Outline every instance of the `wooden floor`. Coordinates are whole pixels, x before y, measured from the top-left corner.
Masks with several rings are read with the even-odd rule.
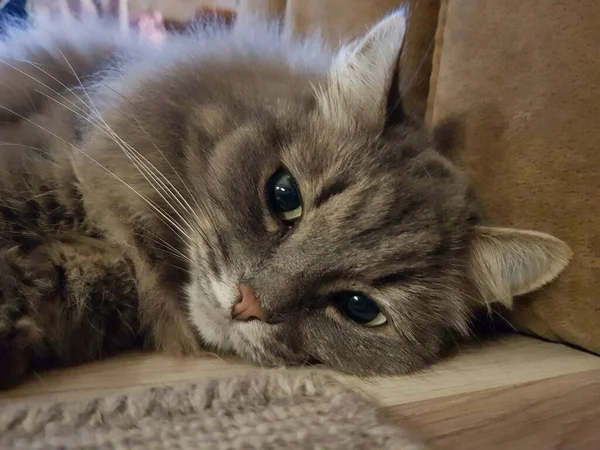
[[[528,449],[600,449],[600,358],[563,346],[512,335],[482,347],[465,349],[457,356],[437,365],[429,371],[411,376],[363,380],[337,374],[332,375],[372,398],[381,405],[381,412],[393,421],[408,424],[436,449]],[[0,394],[0,408],[9,403],[35,401],[42,399],[68,399],[114,392],[135,386],[164,384],[239,374],[260,369],[238,361],[224,360],[212,355],[197,359],[178,359],[153,354],[131,354],[85,366],[37,375],[16,389]],[[273,370],[325,370],[302,368]]]

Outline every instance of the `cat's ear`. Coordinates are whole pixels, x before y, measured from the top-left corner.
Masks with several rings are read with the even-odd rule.
[[[475,234],[470,257],[469,274],[481,298],[486,304],[501,303],[505,306],[511,308],[514,297],[535,290],[556,278],[568,264],[572,256],[572,252],[566,243],[548,234],[531,231],[479,226],[475,228]]]
[[[327,84],[318,95],[319,110],[325,118],[339,124],[349,124],[384,129],[388,115],[390,103],[397,103],[391,106],[397,106],[399,94],[397,79],[397,70],[400,53],[406,29],[406,20],[403,12],[399,11],[386,17],[373,27],[365,37],[343,48],[334,61],[330,71]]]

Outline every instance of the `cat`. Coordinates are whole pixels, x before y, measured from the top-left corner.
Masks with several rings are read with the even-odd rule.
[[[0,46],[0,384],[13,386],[31,371],[84,362],[137,347],[193,356],[204,349],[240,356],[263,366],[319,362],[340,371],[361,376],[409,373],[435,363],[452,342],[470,334],[470,318],[477,311],[498,303],[510,307],[513,297],[536,289],[556,278],[572,255],[567,244],[545,233],[485,226],[465,175],[436,150],[430,131],[404,111],[396,80],[406,21],[401,10],[382,19],[365,36],[335,52],[326,50],[317,39],[294,40],[273,26],[239,22],[232,30],[207,29],[165,38],[159,47],[122,33],[101,22],[48,22],[12,31]]]

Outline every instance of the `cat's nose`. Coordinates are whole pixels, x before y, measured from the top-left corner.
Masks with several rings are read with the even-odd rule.
[[[266,321],[267,316],[258,299],[249,286],[242,284],[239,287],[241,295],[240,299],[234,306],[232,310],[232,318],[235,320],[245,321],[256,320]]]

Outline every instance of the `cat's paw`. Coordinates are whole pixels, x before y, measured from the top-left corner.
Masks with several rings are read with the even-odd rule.
[[[22,317],[13,323],[10,323],[4,320],[0,325],[0,389],[8,389],[20,383],[23,379],[29,370],[32,351],[31,347],[31,343],[36,341],[39,337],[39,330],[31,318],[27,317]]]
[[[43,344],[44,339],[42,327],[37,323],[36,314],[43,306],[43,301],[57,287],[57,270],[47,261],[37,261],[27,258],[27,253],[18,247],[2,250],[0,254],[0,389],[5,389],[11,387],[20,382],[25,375],[30,369],[30,364],[34,350]]]

